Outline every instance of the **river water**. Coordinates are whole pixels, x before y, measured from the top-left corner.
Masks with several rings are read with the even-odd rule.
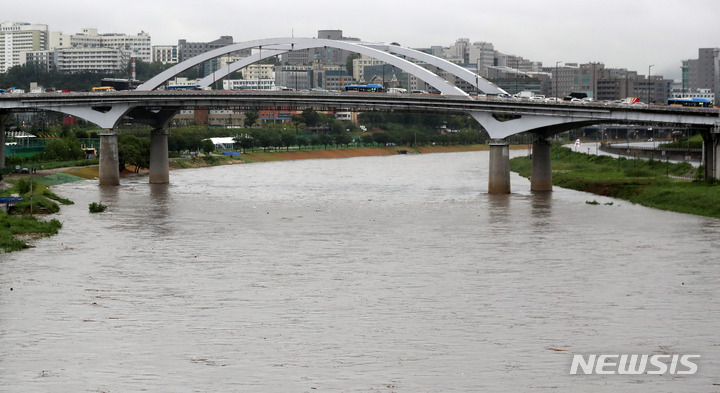
[[[65,225],[58,236],[35,241],[36,248],[0,256],[0,392],[515,392],[525,391],[620,392],[720,392],[720,285],[720,220],[653,210],[621,201],[558,188],[552,193],[530,194],[528,180],[512,175],[513,195],[487,195],[488,152],[457,153],[275,162],[173,171],[170,185],[149,185],[145,176],[123,179],[120,188],[100,188],[94,180],[55,186],[55,192],[75,201],[57,216]],[[569,375],[573,354],[700,354],[696,375]],[[109,207],[103,214],[89,214],[88,204],[99,200]]]

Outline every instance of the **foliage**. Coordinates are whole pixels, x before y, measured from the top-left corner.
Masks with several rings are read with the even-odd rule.
[[[100,86],[102,78],[123,78],[127,79],[131,74],[131,65],[129,61],[124,70],[117,73],[106,73],[84,72],[68,73],[55,70],[47,71],[34,63],[29,63],[12,67],[4,73],[0,73],[0,86],[7,87],[13,86],[25,89],[28,89],[31,82],[36,82],[47,89],[78,91],[86,91],[95,86]],[[163,64],[159,62],[148,63],[138,59],[136,62],[136,77],[140,80],[146,80],[172,66],[172,64]]]
[[[713,182],[697,181],[693,182],[669,178],[665,175],[684,175],[694,170],[689,163],[671,164],[663,161],[617,159],[606,156],[597,156],[574,152],[564,147],[552,146],[553,185],[623,199],[646,206],[661,209],[720,218],[720,185]],[[531,175],[531,159],[527,157],[515,157],[510,162],[511,169],[526,177]]]
[[[139,138],[132,135],[118,135],[119,170],[125,170],[128,165],[134,166],[136,174],[141,168],[149,168],[150,142],[148,138]]]
[[[201,148],[204,152],[208,154],[213,152],[215,150],[215,146],[211,139],[206,139],[201,142]]]
[[[679,148],[702,149],[703,139],[701,134],[697,134],[688,138],[687,136],[682,137],[673,142],[661,144],[660,143],[659,148]]]
[[[97,202],[93,202],[89,204],[89,212],[92,213],[97,213],[104,212],[107,208],[107,206],[101,203]]]
[[[244,118],[244,123],[245,127],[251,127],[255,124],[259,117],[259,113],[251,111],[247,111],[244,115],[245,119]]]
[[[35,236],[40,235],[51,235],[56,234],[62,225],[58,220],[54,219],[47,221],[40,220],[31,216],[11,216],[0,209],[0,248],[5,252],[17,251],[29,247],[25,242],[15,237],[18,235],[31,234]]]
[[[82,149],[78,140],[70,136],[59,139],[54,139],[47,143],[45,146],[41,160],[46,161],[62,161],[79,160],[85,158],[85,153]]]
[[[14,188],[18,194],[23,195],[27,194],[32,190],[30,188],[37,189],[37,181],[34,179],[31,181],[29,177],[21,177],[16,180],[14,184]]]
[[[47,189],[42,192],[42,195],[48,198],[56,201],[59,202],[64,205],[71,205],[75,203],[71,200],[61,197]]]

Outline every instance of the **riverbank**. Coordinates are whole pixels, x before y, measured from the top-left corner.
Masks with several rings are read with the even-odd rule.
[[[576,153],[567,148],[554,146],[552,151],[553,185],[566,188],[593,193],[598,195],[614,197],[645,206],[665,210],[711,217],[720,218],[720,184],[713,182],[679,180],[668,177],[684,175],[694,170],[689,163],[672,164],[662,161],[633,160],[624,158],[614,158]],[[527,157],[516,157],[511,160],[510,169],[529,179],[531,172],[531,159]]]
[[[344,149],[312,150],[274,151],[267,152],[261,151],[247,152],[238,157],[214,155],[210,156],[176,159],[170,159],[170,165],[171,169],[195,168],[222,165],[276,161],[311,159],[328,159],[373,156],[385,156],[402,154],[423,154],[480,151],[489,151],[489,145],[457,145],[455,146],[420,146],[416,147],[400,146],[348,148]],[[528,149],[529,145],[511,145],[510,149]]]
[[[73,202],[63,198],[48,190],[50,186],[84,179],[63,173],[48,173],[44,176],[33,174],[32,183],[32,198],[30,197],[31,189],[29,176],[9,178],[0,191],[1,196],[19,195],[23,197],[22,201],[16,202],[12,208],[16,214],[9,215],[4,209],[0,209],[0,253],[16,251],[31,247],[30,241],[39,238],[56,234],[63,225],[56,219],[39,219],[35,216],[47,216],[60,210],[59,204],[72,204]]]

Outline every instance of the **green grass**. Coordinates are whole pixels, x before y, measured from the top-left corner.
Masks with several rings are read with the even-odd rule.
[[[57,234],[62,225],[56,218],[48,221],[39,220],[31,216],[17,216],[9,215],[0,209],[0,250],[7,252],[17,251],[30,247],[27,243],[16,236],[21,235],[26,235],[33,238]]]
[[[58,174],[43,177],[37,176],[32,177],[32,208],[31,210],[30,177],[25,177],[11,180],[12,187],[0,191],[0,195],[5,196],[13,194],[20,194],[24,200],[15,204],[10,214],[0,210],[0,248],[1,252],[11,252],[28,248],[27,238],[35,238],[57,234],[62,225],[57,219],[43,220],[29,215],[30,211],[34,214],[42,214],[58,212],[60,208],[55,201],[65,204],[72,204],[73,202],[57,195],[47,189],[48,185],[56,184],[83,179],[69,175]]]
[[[671,164],[660,161],[634,160],[576,153],[567,148],[554,146],[552,150],[553,185],[622,199],[645,206],[666,210],[712,217],[720,218],[720,184],[714,182],[678,180],[669,178],[665,174],[680,176],[696,173],[696,169],[687,163]],[[512,171],[518,172],[521,176],[530,177],[531,171],[531,160],[527,157],[518,157],[511,160],[510,165]]]

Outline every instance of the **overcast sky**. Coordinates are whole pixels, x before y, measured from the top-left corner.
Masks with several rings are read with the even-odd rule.
[[[679,79],[681,60],[698,57],[698,48],[720,47],[720,1],[654,0],[506,0],[502,1],[472,0],[353,1],[325,0],[296,1],[162,0],[126,0],[114,2],[75,0],[45,0],[11,1],[3,1],[0,20],[47,24],[50,30],[71,34],[85,27],[99,28],[99,33],[115,33],[136,34],[144,30],[151,35],[152,45],[177,44],[178,39],[205,42],[230,34],[235,42],[278,37],[315,37],[318,30],[339,29],[347,36],[369,41],[396,42],[408,47],[450,46],[459,38],[493,43],[496,50],[553,66],[558,61],[579,63],[602,62],[606,67],[627,68],[645,76],[651,63],[653,75],[661,74],[668,78]]]

